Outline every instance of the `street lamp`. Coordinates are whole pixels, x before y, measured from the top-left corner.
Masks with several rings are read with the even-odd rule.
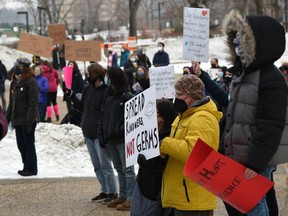
[[[46,8],[39,6],[37,8],[39,11],[39,15],[40,29],[40,35],[42,35],[42,22],[41,11],[46,9]]]
[[[161,4],[163,3],[162,0],[158,0],[158,12],[159,26],[159,33],[161,38],[161,30],[162,32],[161,27]]]
[[[26,30],[28,34],[29,31],[29,25],[28,16],[28,12],[26,11],[18,11],[17,14],[25,14],[26,16]]]

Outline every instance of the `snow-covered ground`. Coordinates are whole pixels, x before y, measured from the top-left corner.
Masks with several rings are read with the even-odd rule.
[[[36,148],[38,159],[38,166],[39,172],[37,176],[31,177],[34,178],[75,177],[86,176],[95,176],[88,152],[84,142],[82,133],[80,128],[72,125],[59,125],[44,123],[39,123],[36,130]],[[0,158],[1,162],[0,171],[0,178],[3,179],[9,178],[13,179],[20,178],[24,178],[17,174],[17,171],[23,168],[20,155],[16,145],[15,135],[15,131],[9,131],[6,137],[0,141]],[[169,54],[171,63],[175,65],[175,72],[181,75],[183,66],[192,64],[188,61],[182,61],[182,38],[172,38],[170,39],[164,39],[165,49]],[[225,49],[223,37],[209,39],[209,49],[210,57],[218,57],[220,65],[225,66],[228,64],[225,58]],[[11,68],[18,57],[26,57],[31,60],[32,55],[2,46],[0,46],[0,60],[6,65],[7,69]],[[155,52],[157,51],[157,41],[147,40],[139,40],[138,43],[145,46],[147,54],[151,61]],[[275,63],[279,67],[283,61],[288,58],[288,52],[286,48],[285,54]],[[208,69],[211,65],[208,63],[202,63],[201,66],[204,69]],[[78,62],[82,70],[84,66],[83,62]],[[106,65],[106,62],[103,61],[100,63]]]

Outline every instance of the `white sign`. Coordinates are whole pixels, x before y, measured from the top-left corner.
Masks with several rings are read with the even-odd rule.
[[[149,71],[150,86],[155,86],[156,88],[156,98],[159,99],[165,98],[166,99],[175,97],[175,92],[174,88],[175,82],[174,65],[169,65],[171,66],[158,67],[150,68]]]
[[[209,9],[197,8],[192,8],[184,7],[183,28],[183,59],[196,61],[203,62],[208,62],[209,58],[208,54],[209,48],[209,27],[210,13]]]
[[[223,71],[219,68],[220,69],[214,68],[212,68],[208,70],[208,73],[211,79],[214,80],[218,78],[218,76],[219,72]]]
[[[125,103],[125,146],[126,168],[137,163],[137,159],[139,154],[143,154],[148,159],[159,156],[160,152],[159,147],[159,142],[157,120],[157,113],[156,102],[155,87],[152,86],[146,90],[137,95]]]

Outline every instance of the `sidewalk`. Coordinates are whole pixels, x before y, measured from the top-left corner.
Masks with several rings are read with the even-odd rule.
[[[31,179],[22,177],[21,179],[5,180],[4,179],[0,180],[0,215],[3,216],[55,216],[100,216],[105,215],[110,216],[130,216],[129,212],[120,212],[114,209],[107,208],[107,205],[92,203],[90,199],[100,192],[98,183],[96,178],[74,178],[52,179]],[[288,176],[287,172],[288,166],[280,165],[274,175],[276,191],[280,214],[280,216],[288,216],[288,185],[287,187]],[[227,214],[221,200],[218,200],[217,208],[214,212],[214,216],[226,216]]]

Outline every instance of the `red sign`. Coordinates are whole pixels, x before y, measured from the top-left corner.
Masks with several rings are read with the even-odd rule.
[[[188,159],[184,168],[184,175],[196,182],[241,212],[246,213],[253,209],[256,205],[264,196],[267,192],[274,184],[272,181],[259,174],[255,177],[251,179],[245,179],[243,175],[246,168],[239,163],[217,152],[200,139],[198,139],[195,146]]]

